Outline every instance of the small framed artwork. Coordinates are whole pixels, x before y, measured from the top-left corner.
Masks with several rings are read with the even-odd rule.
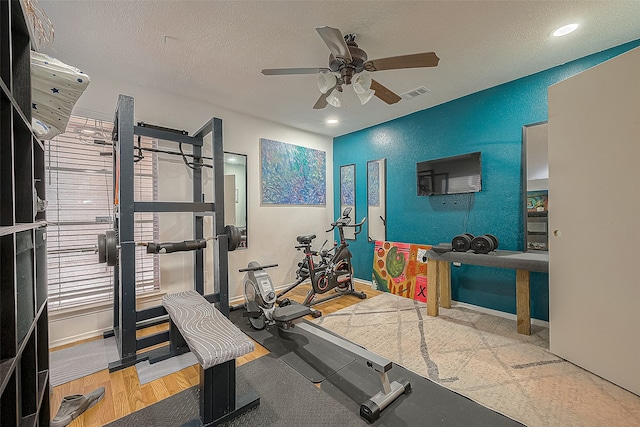
[[[347,207],[352,207],[351,216],[352,220],[357,219],[355,208],[356,185],[355,180],[355,164],[351,164],[347,165],[340,166],[340,212],[344,212]],[[344,235],[346,239],[355,240],[355,229],[346,227],[344,229]]]

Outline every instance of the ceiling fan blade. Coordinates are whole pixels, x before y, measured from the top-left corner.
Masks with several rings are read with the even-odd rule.
[[[348,47],[340,30],[332,27],[324,26],[315,28],[335,58],[343,59],[347,62],[351,62],[352,58]]]
[[[263,69],[262,72],[263,75],[288,75],[311,74],[317,74],[321,72],[331,71],[327,68],[281,68],[279,69]]]
[[[328,104],[327,99],[331,91],[329,91],[325,94],[321,94],[317,101],[316,102],[313,107],[313,109],[319,110],[320,109],[324,109]]]
[[[372,83],[370,88],[375,91],[375,96],[383,101],[388,104],[394,104],[401,100],[401,97],[390,90],[376,81],[372,79]]]
[[[376,71],[411,68],[430,67],[438,66],[439,58],[434,52],[429,52],[427,53],[422,53],[398,56],[371,60],[364,63],[364,69],[369,72]]]

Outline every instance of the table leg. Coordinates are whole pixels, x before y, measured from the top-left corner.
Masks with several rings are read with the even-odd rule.
[[[530,276],[529,271],[517,269],[516,272],[516,287],[517,309],[516,307],[517,315],[517,327],[518,333],[526,335],[531,335],[530,303]]]
[[[438,261],[438,274],[439,296],[440,296],[439,301],[441,307],[446,308],[451,308],[451,263],[446,261]]]
[[[428,259],[427,264],[427,316],[438,316],[439,312],[438,299],[438,272],[439,262],[432,259]]]

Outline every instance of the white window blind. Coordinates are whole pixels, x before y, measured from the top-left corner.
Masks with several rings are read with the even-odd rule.
[[[103,234],[113,227],[113,163],[111,141],[112,123],[71,116],[66,131],[48,142],[46,157],[46,196],[48,203],[46,214],[48,225],[47,237],[49,309],[53,310],[74,307],[89,303],[111,301],[113,297],[113,267],[98,263],[98,256],[95,252],[98,234]],[[135,163],[134,195],[136,201],[157,201],[157,154],[136,150],[135,154],[143,156]],[[145,247],[136,247],[136,293],[139,294],[159,289],[159,274],[158,255],[146,254]],[[155,213],[141,213],[135,215],[135,241],[157,241],[159,234],[158,219]],[[157,148],[157,141],[143,137],[135,142],[135,146]],[[100,144],[94,141],[104,141]]]

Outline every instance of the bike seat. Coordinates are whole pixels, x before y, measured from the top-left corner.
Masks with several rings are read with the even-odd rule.
[[[303,244],[310,244],[312,240],[316,238],[316,235],[314,234],[310,235],[307,235],[297,236],[297,239],[298,243]]]

